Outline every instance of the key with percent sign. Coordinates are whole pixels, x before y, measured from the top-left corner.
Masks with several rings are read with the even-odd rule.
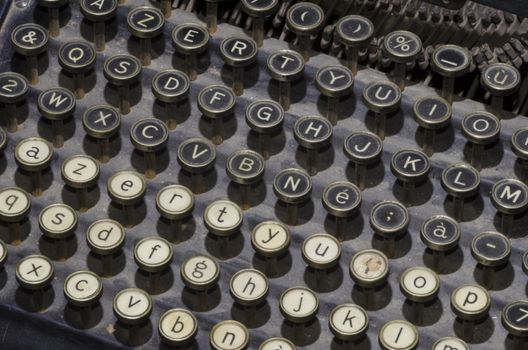
[[[412,64],[422,50],[422,41],[417,35],[411,32],[400,30],[402,31],[394,31],[386,36],[383,42],[383,51],[394,64],[394,68],[393,75],[395,82],[402,91],[403,89],[404,91],[407,71],[407,64]]]

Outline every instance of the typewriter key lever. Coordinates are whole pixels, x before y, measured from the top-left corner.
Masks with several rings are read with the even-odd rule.
[[[13,133],[17,131],[18,127],[18,117],[17,119],[18,111],[17,104],[25,100],[29,90],[28,82],[25,77],[17,73],[9,72],[0,73],[0,103],[4,104],[6,116],[5,118],[8,132]]]
[[[358,66],[359,50],[368,45],[374,33],[374,26],[368,18],[357,15],[349,15],[340,19],[335,28],[338,41],[345,46],[346,61],[346,65],[351,71],[354,76],[357,74]]]
[[[309,61],[311,45],[311,36],[319,31],[324,23],[325,17],[323,9],[315,4],[307,2],[300,2],[290,7],[287,12],[286,16],[286,20],[288,28],[297,35],[298,47],[299,51],[305,62]]]
[[[496,116],[500,117],[503,113],[503,98],[514,94],[519,89],[521,82],[521,74],[515,67],[509,64],[501,63],[493,63],[486,67],[481,74],[481,83],[486,90],[492,95],[491,102],[491,110]]]
[[[270,16],[277,11],[279,3],[280,4],[279,0],[241,0],[240,2],[242,6],[244,12],[251,16],[252,24],[252,38],[256,43],[258,48],[263,45],[263,41],[265,34],[265,21],[266,17]]]
[[[19,54],[23,55],[26,59],[27,67],[27,77],[31,85],[37,84],[39,81],[39,68],[38,55],[46,51],[49,39],[47,31],[40,25],[29,23],[31,24],[23,24],[16,27],[11,34],[11,41],[15,51]]]
[[[385,127],[387,115],[396,111],[400,108],[401,98],[402,94],[400,88],[396,85],[390,82],[380,81],[374,81],[365,87],[363,91],[363,101],[369,110],[374,112],[375,132],[383,142],[385,138]]]
[[[60,17],[59,19],[60,12],[60,8],[68,4],[69,4],[70,0],[37,0],[37,3],[41,6],[47,8],[48,12],[48,27],[50,36],[55,37],[59,35],[60,29]]]
[[[145,6],[141,7],[136,7],[129,12],[127,16],[127,22],[128,28],[131,34],[139,39],[140,45],[140,53],[139,57],[143,66],[149,66],[151,62],[152,50],[152,39],[160,35],[163,31],[165,23],[164,15],[158,9]]]
[[[37,103],[38,109],[42,116],[51,122],[53,136],[53,146],[57,148],[63,147],[64,143],[64,121],[67,119],[72,117],[76,107],[76,100],[74,95],[69,90],[62,88],[52,88],[42,92],[39,96]]]
[[[86,19],[92,22],[93,28],[93,40],[96,51],[100,52],[105,50],[106,40],[106,22],[114,18],[118,7],[118,0],[106,0],[102,1],[84,0],[80,0],[80,11]]]
[[[414,63],[414,62],[418,55],[422,50],[422,43],[420,38],[412,32],[402,30],[390,33],[386,36],[383,42],[383,49],[391,61],[395,64],[393,73],[395,81],[400,90],[404,90],[405,88],[407,71],[407,64]]]
[[[503,327],[508,331],[513,340],[513,350],[521,350],[526,348],[528,337],[528,301],[524,300],[512,302],[505,306],[502,312],[502,316],[501,318]]]

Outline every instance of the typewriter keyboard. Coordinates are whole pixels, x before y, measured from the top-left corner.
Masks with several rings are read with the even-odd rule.
[[[111,349],[115,348],[240,350],[359,349],[405,350],[528,349],[528,122],[528,22],[523,17],[469,1],[458,11],[415,0],[354,0],[305,2],[289,0],[5,0],[0,3],[0,248],[0,349]]]

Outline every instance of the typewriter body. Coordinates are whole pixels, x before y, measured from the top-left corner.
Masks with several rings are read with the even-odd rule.
[[[240,1],[186,0],[4,0],[0,2],[0,149],[0,349],[251,349],[268,350],[311,349],[503,349],[528,349],[528,215],[528,97],[528,6],[521,0],[495,1],[425,0]]]

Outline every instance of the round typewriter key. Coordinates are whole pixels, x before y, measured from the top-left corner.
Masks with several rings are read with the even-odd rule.
[[[121,117],[119,111],[111,106],[103,105],[99,105],[88,108],[83,115],[83,125],[84,129],[89,136],[97,140],[99,148],[99,155],[98,160],[103,163],[109,162],[110,156],[110,138],[118,133],[121,125]]]
[[[124,220],[127,226],[133,226],[134,218],[134,206],[138,203],[142,201],[146,191],[146,182],[144,177],[139,173],[132,171],[120,171],[110,177],[107,183],[107,190],[112,201],[122,206],[125,216]]]
[[[459,77],[465,74],[470,70],[471,62],[471,55],[467,49],[456,45],[440,45],[432,54],[432,69],[443,76],[442,96],[446,99],[448,103],[452,103],[454,90],[455,78]]]
[[[336,24],[335,29],[338,41],[345,46],[346,56],[346,66],[351,70],[353,75],[356,75],[358,68],[358,62],[359,50],[367,46],[371,39],[374,32],[374,25],[368,18],[357,15],[349,15],[341,18]]]
[[[284,110],[280,104],[271,100],[262,100],[258,101],[255,101],[247,105],[245,112],[245,120],[249,127],[258,135],[259,147],[259,151],[265,160],[269,159],[270,154],[268,149],[271,137],[281,131],[282,129],[284,118]]]
[[[174,116],[177,112],[178,104],[186,99],[187,99],[190,87],[190,81],[187,75],[179,70],[167,69],[157,73],[152,80],[152,91],[155,97],[164,104],[165,110],[165,120],[167,127],[171,130],[175,129],[177,125],[176,120]]]
[[[289,340],[285,338],[277,337],[273,337],[275,338],[270,338],[266,340],[259,346],[258,350],[274,350],[278,349],[283,350],[296,350],[296,346]]]
[[[314,319],[319,309],[319,300],[317,294],[310,289],[305,287],[298,286],[289,288],[281,294],[279,302],[280,312],[287,321],[291,322],[294,328],[294,343],[303,343],[305,335],[305,324]]]
[[[172,230],[174,234],[178,234],[182,232],[182,220],[190,216],[194,207],[194,196],[191,190],[184,186],[180,185],[169,185],[164,187],[157,193],[156,200],[156,207],[161,216],[169,221]]]
[[[239,231],[243,221],[243,213],[240,207],[236,203],[226,200],[217,200],[207,206],[203,216],[204,224],[211,234],[215,235],[218,240],[220,257],[223,258],[228,256],[229,244],[230,237],[234,236]]]
[[[15,51],[19,54],[23,55],[26,59],[28,79],[30,84],[37,84],[39,80],[38,59],[38,55],[46,51],[49,38],[46,29],[39,25],[30,23],[31,24],[23,24],[16,27],[11,34],[11,41]]]
[[[516,154],[519,159],[521,165],[520,170],[519,178],[527,184],[528,177],[528,128],[520,128],[515,131],[512,135],[511,141],[511,145],[512,151]]]
[[[513,338],[514,349],[522,349],[526,347],[528,334],[528,301],[524,300],[512,302],[505,306],[502,312],[501,321],[503,326]]]
[[[395,240],[400,236],[406,233],[409,223],[409,214],[406,208],[401,203],[394,201],[383,201],[376,204],[371,210],[369,218],[370,225],[376,234],[383,238],[385,245],[386,254],[390,257],[394,254],[395,246]]]
[[[186,259],[182,264],[180,270],[181,277],[185,285],[196,293],[197,298],[196,302],[192,305],[194,310],[199,311],[204,311],[209,308],[208,301],[208,292],[216,286],[220,276],[220,268],[217,262],[213,259],[207,256],[202,255],[198,255]]]
[[[463,164],[452,164],[445,168],[442,173],[441,180],[442,186],[449,196],[453,197],[453,208],[454,218],[458,221],[463,221],[464,207],[466,199],[473,197],[478,193],[480,184],[480,175],[478,171],[469,165]]]
[[[28,193],[17,187],[5,187],[0,189],[0,221],[8,225],[10,244],[17,245],[21,243],[20,230],[20,223],[25,220],[31,208],[31,203]]]
[[[251,234],[251,243],[254,250],[266,259],[265,272],[268,277],[272,277],[277,275],[279,268],[278,266],[280,257],[286,255],[291,241],[291,236],[288,228],[284,224],[273,221],[264,221],[254,227]]]
[[[444,128],[450,123],[452,111],[449,103],[440,97],[436,96],[428,96],[418,99],[415,103],[413,109],[415,121],[424,129],[424,135],[423,152],[429,156],[431,156],[434,152],[435,137],[438,130]]]
[[[419,341],[419,335],[417,329],[412,323],[402,320],[395,320],[387,322],[383,325],[379,332],[379,344],[382,350],[412,350],[417,349]]]
[[[125,341],[129,344],[138,344],[143,341],[139,338],[141,326],[148,322],[153,308],[153,302],[149,294],[141,289],[135,288],[128,288],[120,291],[116,294],[113,300],[113,312],[118,321],[119,322],[126,327],[125,329],[127,333]]]
[[[50,164],[53,157],[53,149],[49,143],[43,139],[35,137],[31,137],[22,140],[18,143],[15,149],[15,159],[18,166],[22,169],[30,173],[31,177],[31,193],[35,196],[39,196],[43,193],[42,184],[42,171],[49,167]]]
[[[361,191],[365,188],[365,181],[367,177],[367,166],[379,161],[383,148],[383,142],[378,136],[372,133],[359,131],[351,134],[346,138],[343,144],[343,150],[346,157],[352,162],[354,169],[353,181]]]
[[[38,110],[43,117],[51,122],[51,124],[53,135],[53,143],[54,147],[59,148],[64,145],[64,129],[63,131],[64,120],[72,117],[76,107],[76,100],[74,95],[68,90],[64,88],[50,88],[40,93],[37,102]]]
[[[344,240],[344,233],[348,218],[356,214],[360,207],[362,198],[361,193],[358,187],[351,183],[346,181],[337,181],[331,183],[325,187],[322,197],[322,204],[328,213],[335,220],[336,226],[335,232],[336,236],[339,240]]]
[[[48,27],[50,36],[55,37],[59,35],[60,31],[60,24],[59,15],[60,13],[59,8],[69,4],[69,0],[37,0],[37,4],[45,8],[47,8],[48,12]]]
[[[84,87],[85,74],[94,67],[96,59],[96,52],[92,46],[82,41],[74,41],[63,44],[59,49],[58,56],[59,63],[64,70],[71,74],[72,74],[74,83],[74,91],[78,99],[82,99],[85,94],[85,85]]]
[[[459,225],[455,220],[445,215],[435,215],[426,219],[421,226],[420,235],[422,241],[433,253],[433,266],[435,270],[439,267],[440,263],[444,259],[447,252],[457,247],[461,236]]]
[[[80,212],[88,210],[87,203],[88,190],[96,185],[99,178],[99,165],[97,161],[91,157],[86,155],[75,155],[65,160],[62,165],[61,171],[63,179],[67,185],[76,190],[77,198]]]
[[[391,162],[391,171],[396,178],[402,183],[404,190],[404,201],[407,206],[413,205],[413,196],[416,184],[419,184],[427,181],[430,168],[430,161],[426,154],[420,151],[410,150],[401,150],[393,155]]]
[[[244,86],[244,69],[256,61],[258,50],[257,45],[254,40],[247,38],[230,37],[223,40],[220,45],[220,54],[225,63],[226,64],[231,67],[232,80],[232,84],[231,86],[236,96],[239,96],[243,94]]]
[[[500,231],[506,235],[510,234],[514,226],[515,215],[525,212],[528,207],[528,186],[518,180],[512,179],[502,179],[493,185],[490,198],[493,205],[499,213],[501,218]]]
[[[121,113],[125,115],[130,112],[130,102],[129,98],[130,90],[130,85],[137,81],[141,73],[142,68],[139,60],[133,56],[126,54],[117,54],[106,59],[104,64],[103,71],[105,77],[109,83],[117,87],[119,98],[119,108]]]
[[[158,237],[147,237],[136,243],[134,249],[134,259],[139,269],[148,274],[148,292],[152,294],[157,294],[161,292],[160,279],[162,272],[168,269],[173,259],[173,249],[171,244],[165,239]]]
[[[327,102],[327,107],[326,116],[333,126],[337,124],[339,110],[339,103],[341,99],[349,95],[352,91],[354,81],[354,77],[352,73],[348,68],[341,66],[328,66],[320,69],[316,74],[315,80],[318,88],[322,95],[326,96]]]
[[[103,293],[103,284],[99,277],[94,273],[90,271],[76,271],[67,276],[65,280],[63,289],[64,295],[70,304],[78,308],[81,323],[84,327],[92,325],[92,309],[98,302]]]
[[[204,88],[199,92],[197,100],[199,110],[201,111],[204,116],[212,120],[212,127],[213,131],[212,142],[217,145],[222,143],[224,138],[224,131],[223,120],[232,115],[233,115],[236,103],[236,97],[234,93],[231,89],[221,85],[211,85]]]
[[[190,173],[192,179],[191,190],[195,193],[202,193],[204,190],[203,178],[206,172],[213,168],[216,158],[216,153],[215,146],[208,140],[200,138],[191,138],[184,141],[179,145],[177,155],[179,163],[182,169]]]
[[[258,312],[258,306],[265,302],[268,292],[268,278],[261,272],[254,269],[245,269],[237,271],[231,278],[230,283],[230,293],[235,302],[243,308],[243,323],[250,328],[254,328],[256,325],[256,316]]]
[[[242,323],[232,320],[224,320],[214,325],[209,335],[209,341],[212,349],[217,350],[246,350],[249,344],[250,335],[246,327]]]
[[[383,43],[383,50],[390,60],[394,62],[394,72],[393,74],[397,85],[402,91],[405,87],[407,68],[407,64],[413,63],[418,55],[422,50],[422,43],[419,37],[415,34],[408,31],[401,30],[392,32],[385,36]]]
[[[332,125],[330,121],[324,118],[317,116],[306,116],[297,119],[294,125],[294,137],[297,142],[303,151],[306,152],[307,157],[306,170],[311,176],[316,175],[319,169],[318,164],[319,152],[331,143],[333,131]]]
[[[125,241],[125,232],[123,227],[117,221],[109,219],[101,219],[92,223],[88,228],[86,232],[86,242],[91,251],[100,259],[101,267],[100,275],[103,277],[110,277],[115,273],[114,268],[114,256],[121,251]]]
[[[185,56],[186,73],[191,81],[194,81],[197,77],[197,55],[207,50],[210,37],[209,33],[206,28],[198,24],[190,23],[185,23],[176,26],[172,33],[172,37],[173,45],[176,51],[177,52]]]
[[[401,97],[401,91],[399,87],[391,82],[379,81],[374,81],[365,87],[363,91],[363,101],[369,110],[374,113],[376,133],[382,141],[385,137],[385,132],[386,116],[400,109]]]
[[[127,17],[127,23],[129,32],[140,41],[140,53],[139,57],[143,66],[147,66],[151,64],[152,48],[152,39],[160,35],[163,31],[165,21],[163,13],[158,9],[146,6],[139,6],[141,7],[136,7],[129,11]]]
[[[293,168],[283,170],[276,175],[273,181],[273,190],[278,199],[286,205],[288,224],[295,225],[297,224],[298,216],[298,206],[310,199],[312,188],[312,182],[310,176],[302,170]]]
[[[323,233],[318,233],[310,236],[305,239],[302,246],[302,255],[304,260],[307,264],[315,269],[320,269],[322,270],[330,268],[336,265],[339,261],[341,253],[341,244],[333,236]]]
[[[40,211],[39,218],[39,225],[40,229],[44,235],[53,241],[55,250],[52,254],[54,259],[61,261],[66,260],[69,256],[67,240],[73,236],[78,223],[77,215],[74,209],[67,205],[63,204],[51,204]]]
[[[465,350],[470,350],[469,346],[462,340],[456,337],[445,337],[436,341],[432,346],[431,350],[446,350],[450,349]]]
[[[435,299],[438,293],[440,285],[440,280],[437,274],[432,270],[425,267],[420,267],[411,267],[404,271],[400,278],[400,290],[404,295],[412,304],[412,312],[413,322],[422,323],[425,310],[425,303]]]
[[[231,295],[236,302],[242,305],[249,306],[254,306],[259,304],[265,300],[268,290],[268,281],[266,276],[260,271],[253,269],[245,269],[237,271],[231,278],[230,283],[230,291]]]
[[[251,207],[251,197],[256,194],[255,184],[261,181],[265,170],[265,161],[263,157],[255,151],[247,150],[240,150],[231,154],[226,161],[226,172],[230,179],[236,184],[240,192],[240,200],[242,209],[246,210]]]
[[[102,1],[84,0],[80,0],[80,11],[86,19],[92,22],[93,28],[93,40],[96,51],[104,51],[106,39],[105,34],[105,22],[108,21],[114,17],[117,10],[118,4],[118,0],[106,0]]]
[[[2,269],[7,259],[8,254],[8,250],[6,245],[1,239],[0,241],[0,269]]]
[[[158,324],[158,329],[162,342],[170,346],[183,346],[192,342],[194,339],[198,331],[198,322],[195,316],[191,312],[184,309],[175,308],[167,311],[160,317]]]
[[[325,233],[318,233],[309,236],[304,240],[301,251],[303,259],[310,268],[308,271],[313,271],[315,279],[315,289],[319,290],[322,285],[326,283],[330,270],[338,264],[341,254],[341,246],[339,241],[334,237]]]
[[[217,31],[218,9],[218,3],[224,1],[222,0],[205,0],[206,6],[206,23],[208,31],[211,35]]]
[[[451,295],[451,308],[455,315],[463,322],[463,334],[466,341],[471,342],[474,335],[474,326],[475,322],[486,318],[490,309],[491,303],[491,298],[488,292],[482,287],[475,285],[462,285],[453,291]]]
[[[461,126],[463,135],[471,145],[470,162],[476,169],[480,171],[482,167],[482,159],[484,155],[484,146],[494,142],[499,138],[501,127],[500,121],[493,114],[486,112],[473,112],[464,116]]]
[[[262,46],[265,33],[265,18],[273,14],[278,10],[279,0],[241,0],[240,3],[244,12],[251,16],[252,30],[252,38],[256,43],[258,48]]]
[[[336,338],[346,343],[359,341],[364,337],[369,327],[369,322],[368,315],[364,309],[357,305],[353,304],[339,304],[332,310],[328,319],[330,329]]]
[[[291,84],[303,75],[305,66],[303,57],[295,51],[289,50],[279,50],[268,56],[267,63],[267,70],[273,79],[279,82],[279,101],[278,101],[285,111],[290,108],[291,98]]]
[[[376,288],[385,284],[390,270],[389,261],[385,254],[380,251],[373,249],[368,249],[360,251],[353,256],[350,262],[349,267],[350,276],[357,285],[362,288],[365,294],[365,302],[366,307],[370,307],[375,304],[375,290]]]
[[[18,104],[25,100],[29,89],[28,83],[25,77],[17,73],[11,72],[0,73],[0,101],[5,107],[7,130],[12,133],[17,131],[18,127],[17,112],[17,104]]]
[[[16,265],[15,272],[17,282],[22,288],[31,292],[31,298],[32,308],[36,311],[41,311],[46,307],[44,299],[45,290],[49,287],[54,277],[54,266],[50,259],[41,255],[29,255],[19,260]]]
[[[317,33],[323,26],[325,18],[324,12],[321,7],[315,4],[307,2],[302,2],[295,4],[289,8],[286,14],[286,22],[289,29],[297,35],[299,53],[301,53],[305,61],[308,61],[310,56],[311,40],[311,36]]]
[[[521,81],[521,76],[519,71],[512,65],[504,63],[493,63],[484,68],[481,74],[481,85],[492,95],[491,102],[491,106],[493,113],[500,117],[503,110],[503,98],[513,94],[519,89]]]
[[[476,260],[483,271],[483,286],[490,289],[494,286],[496,268],[503,266],[508,262],[511,252],[511,244],[508,238],[501,234],[496,232],[484,232],[475,236],[472,241],[471,248],[471,253],[474,259]]]
[[[154,178],[157,172],[156,165],[156,152],[159,152],[165,148],[168,141],[169,133],[167,126],[160,120],[153,118],[145,118],[147,119],[142,119],[133,124],[130,130],[130,139],[136,150],[143,152],[145,164],[145,176],[150,179]]]

